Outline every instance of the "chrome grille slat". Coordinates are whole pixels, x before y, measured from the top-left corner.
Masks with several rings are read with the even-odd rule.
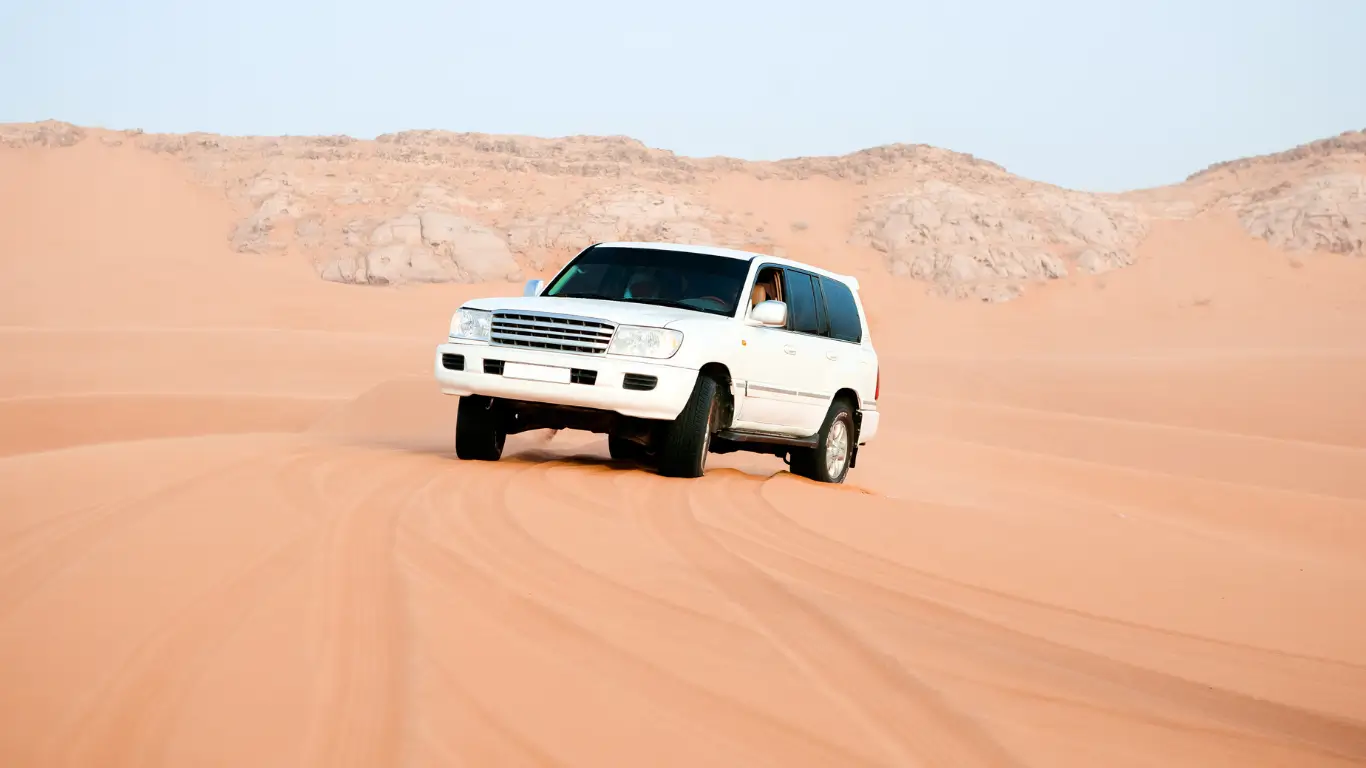
[[[495,316],[494,321],[504,325],[515,325],[521,327],[549,329],[553,330],[586,334],[604,334],[611,335],[612,327],[596,323],[591,325],[579,323],[557,323],[536,319],[527,319],[516,316]]]
[[[612,334],[608,332],[604,332],[573,330],[561,330],[549,328],[542,326],[532,326],[519,323],[500,323],[494,325],[494,329],[501,332],[532,336],[552,336],[558,338],[570,338],[587,341],[609,340]]]
[[[521,311],[495,311],[491,317],[490,343],[495,345],[589,354],[604,354],[615,332],[615,324],[590,318]]]

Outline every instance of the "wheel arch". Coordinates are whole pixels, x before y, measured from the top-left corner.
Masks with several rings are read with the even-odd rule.
[[[716,378],[723,384],[729,385],[732,380],[730,370],[724,363],[712,361],[702,365],[699,370],[699,375],[710,375]]]
[[[736,396],[733,390],[733,379],[728,366],[722,362],[711,361],[701,366],[698,372],[698,376],[708,376],[714,378],[719,384],[719,392],[723,393],[724,409],[722,423],[728,427],[733,423],[736,405]]]
[[[835,392],[831,400],[831,407],[842,400],[848,404],[850,409],[855,433],[853,442],[855,452],[862,425],[862,416],[861,401],[858,393],[854,388],[845,386]]]
[[[831,403],[842,399],[846,401],[855,412],[859,411],[861,401],[858,393],[854,388],[845,386],[841,388],[834,393]]]

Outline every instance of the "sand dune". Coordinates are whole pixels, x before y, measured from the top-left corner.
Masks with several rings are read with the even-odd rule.
[[[885,432],[840,488],[808,483],[763,457],[720,456],[702,480],[671,481],[609,459],[602,438],[571,432],[518,435],[502,463],[474,466],[452,457],[455,404],[430,382],[430,351],[463,296],[518,290],[516,285],[417,285],[380,289],[331,284],[279,254],[233,253],[228,238],[237,214],[174,164],[129,146],[0,149],[0,253],[6,271],[0,320],[0,606],[0,765],[222,765],[1349,766],[1366,757],[1366,406],[1366,284],[1360,263],[1334,254],[1297,267],[1226,215],[1157,223],[1131,266],[984,306],[933,299],[897,280],[869,281],[866,292],[883,361]],[[808,231],[834,245],[854,212],[848,205],[810,219]],[[850,271],[877,264],[868,251],[852,250]],[[752,180],[722,190],[742,201]]]

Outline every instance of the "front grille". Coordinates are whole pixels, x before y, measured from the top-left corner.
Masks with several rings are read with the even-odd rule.
[[[586,318],[516,311],[496,311],[492,314],[490,343],[494,345],[508,346],[588,354],[605,354],[616,327],[607,322]]]
[[[595,385],[597,376],[597,371],[593,370],[579,369],[571,369],[571,373],[570,382],[576,384]]]
[[[657,385],[658,380],[656,376],[630,373],[626,373],[623,379],[623,389],[645,391],[653,390]]]
[[[504,370],[504,361],[499,360],[485,359],[483,362],[483,369],[485,374],[502,375]]]
[[[449,370],[460,371],[464,371],[464,356],[459,354],[442,353],[442,361],[443,367]]]

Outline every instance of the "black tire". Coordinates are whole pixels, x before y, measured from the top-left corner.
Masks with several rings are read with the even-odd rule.
[[[613,460],[629,462],[643,462],[647,458],[645,447],[638,443],[610,434],[608,440],[609,453]]]
[[[500,422],[501,414],[497,404],[492,398],[485,396],[461,396],[458,407],[455,442],[456,456],[463,460],[486,461],[496,461],[500,459],[505,443],[506,435]]]
[[[823,483],[842,483],[848,474],[850,459],[857,442],[852,408],[847,401],[840,399],[833,403],[821,427],[817,446],[813,448],[801,448],[792,450],[790,467],[793,473]],[[832,445],[832,435],[837,438],[841,430],[836,429],[836,425],[842,426],[843,444],[842,452],[839,445]],[[828,460],[834,452],[836,459],[833,474]]]
[[[709,375],[699,375],[689,399],[681,412],[667,427],[658,454],[659,473],[663,476],[693,478],[701,477],[704,473],[712,434],[719,428],[722,409],[719,383]]]

